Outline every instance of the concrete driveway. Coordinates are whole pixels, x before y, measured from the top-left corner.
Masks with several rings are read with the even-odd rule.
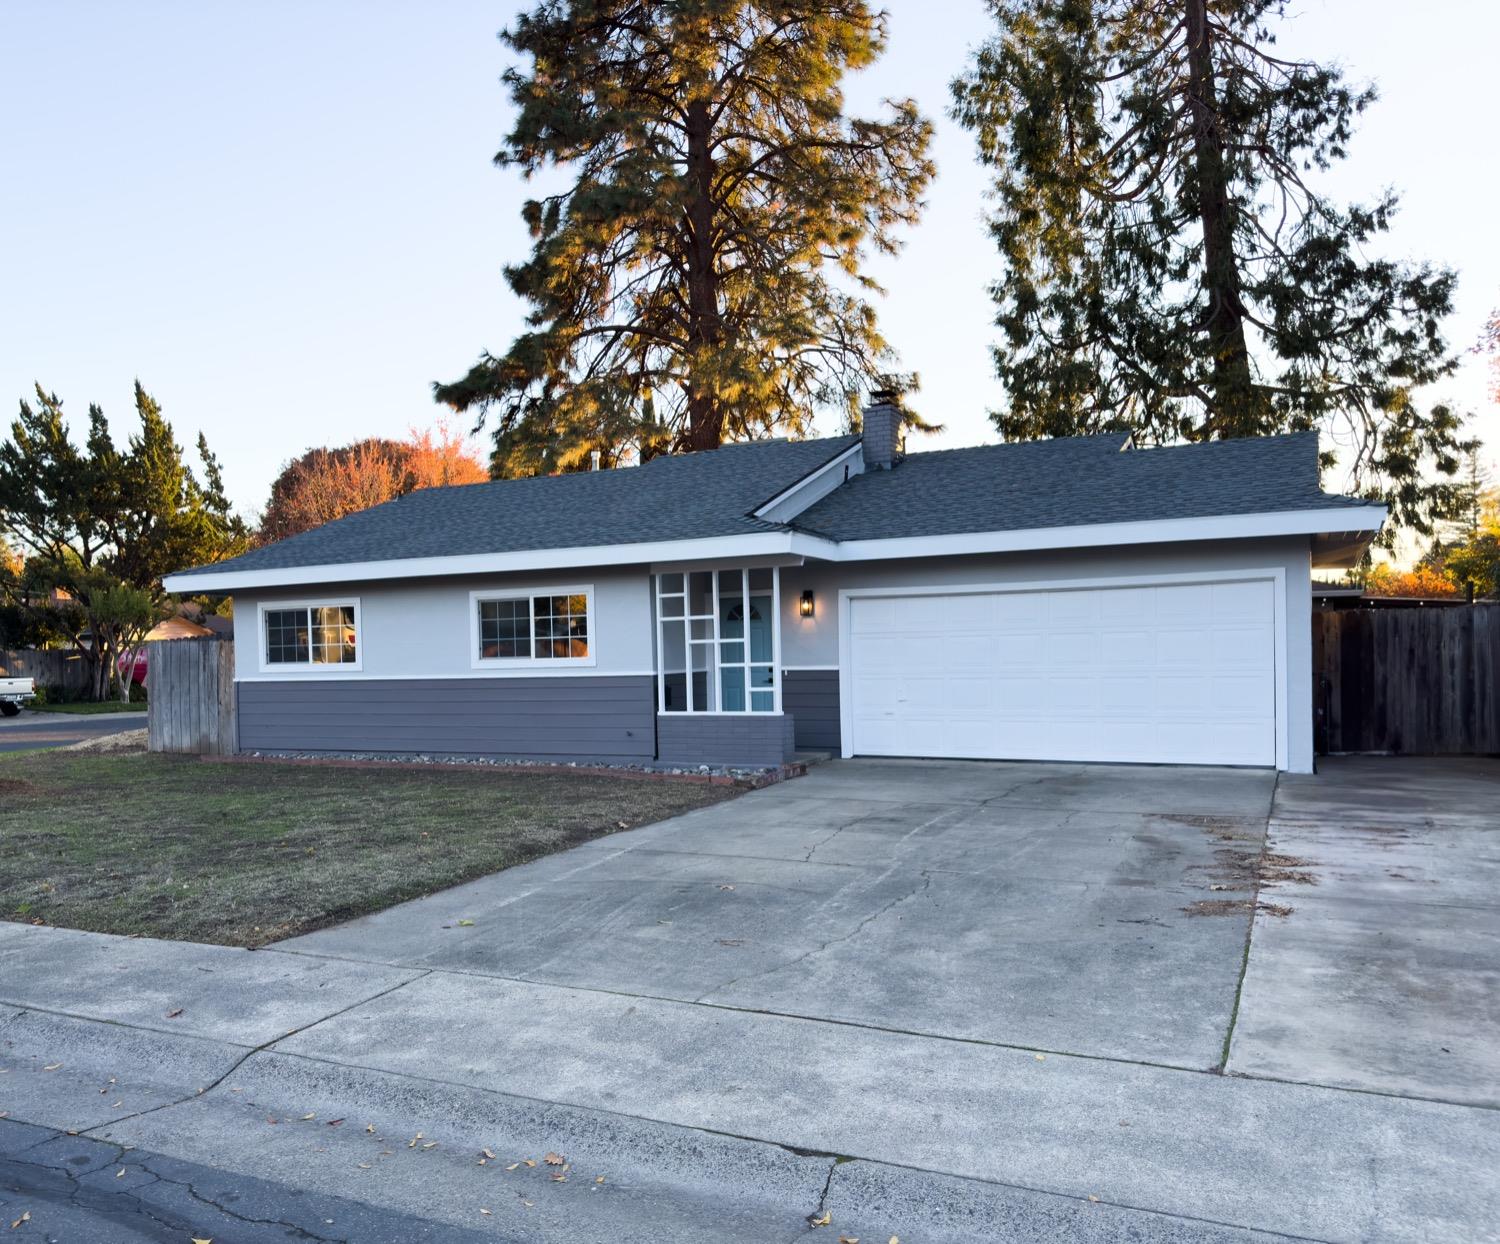
[[[1189,914],[1204,900],[1251,896],[1245,882],[1264,839],[1275,779],[1264,771],[857,761],[817,767],[808,777],[554,859],[544,867],[506,874],[283,945],[285,949],[867,1026],[880,1029],[1204,1070],[1221,1063],[1244,956],[1249,907],[1218,903],[1225,914]]]
[[[0,926],[0,1026],[0,1051],[13,1050],[12,1117],[442,1223],[517,1240],[712,1239],[791,1242],[827,1213],[828,1239],[977,1240],[1479,1240],[1500,1238],[1497,969],[1495,762],[1330,762],[1318,778],[1282,778],[1255,771],[850,761],[676,820],[621,835],[263,952],[244,952]],[[567,1156],[569,1172],[523,1165],[549,1149]]]

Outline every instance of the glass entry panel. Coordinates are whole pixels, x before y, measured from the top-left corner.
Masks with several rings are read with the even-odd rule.
[[[777,672],[779,577],[775,568],[735,569],[665,573],[657,576],[658,668],[659,708],[662,712],[771,713],[780,711],[780,690]]]

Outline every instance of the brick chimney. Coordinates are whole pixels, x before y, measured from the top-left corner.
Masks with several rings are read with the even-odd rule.
[[[902,419],[895,392],[888,390],[876,390],[871,393],[869,402],[862,414],[862,452],[866,469],[892,469],[901,453],[901,429]]]

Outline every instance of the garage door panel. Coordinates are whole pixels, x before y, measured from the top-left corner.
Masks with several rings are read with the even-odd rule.
[[[1047,637],[1043,631],[1000,633],[993,651],[994,668],[998,671],[1035,668],[1045,658]]]
[[[1061,671],[1083,667],[1093,670],[1100,662],[1100,636],[1097,630],[1055,631],[1047,637],[1047,661],[1050,670]]]
[[[857,754],[1216,764],[1274,765],[1276,721],[1274,591],[1270,581],[1241,582],[850,599],[851,745]]]
[[[1172,585],[1152,589],[1156,594],[1156,616],[1158,623],[1165,624],[1199,622],[1209,622],[1213,615],[1213,589],[1211,585]]]
[[[1232,625],[1248,617],[1268,615],[1273,605],[1272,585],[1266,580],[1247,581],[1216,584],[1212,587],[1212,616],[1215,621],[1227,623]]]
[[[1130,630],[1105,630],[1100,636],[1100,653],[1102,661],[1107,665],[1115,668],[1141,666],[1149,667],[1153,661],[1153,636],[1151,631],[1146,629]]]

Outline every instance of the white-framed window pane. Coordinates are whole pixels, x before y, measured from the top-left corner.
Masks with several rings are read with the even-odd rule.
[[[774,712],[774,669],[768,665],[753,665],[749,667],[750,701],[750,712]]]
[[[315,607],[310,610],[311,632],[310,659],[313,664],[352,664],[357,662],[357,641],[353,606],[338,606]]]
[[[538,658],[554,659],[585,658],[589,655],[589,644],[586,594],[571,594],[567,595],[535,597],[533,601],[533,634],[535,638],[534,655]]]
[[[264,614],[266,633],[266,664],[306,664],[309,660],[310,637],[309,610],[305,608],[289,609],[267,609]]]
[[[529,658],[532,654],[531,626],[532,622],[530,597],[478,601],[480,659],[504,659]]]

